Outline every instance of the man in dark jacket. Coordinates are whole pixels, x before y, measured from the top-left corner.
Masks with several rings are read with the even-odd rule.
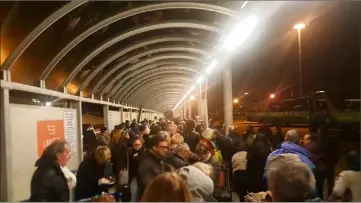
[[[168,155],[169,145],[167,141],[164,136],[160,135],[153,135],[149,137],[147,144],[149,148],[145,152],[144,156],[140,162],[138,168],[139,177],[137,177],[140,191],[141,196],[145,189],[152,180],[158,175],[165,172],[165,168],[164,159]]]
[[[185,144],[181,144],[177,145],[174,151],[174,154],[173,154],[169,157],[166,159],[166,163],[171,165],[172,166],[176,169],[178,169],[187,165],[188,167],[191,154],[190,147],[187,145],[189,144],[183,143]]]
[[[35,165],[37,168],[34,173],[31,182],[31,192],[30,201],[35,202],[69,202],[70,199],[69,194],[69,190],[66,179],[60,167],[65,167],[69,159],[70,147],[65,141],[56,140],[48,146],[41,156],[37,161]]]
[[[200,137],[199,133],[195,132],[194,130],[195,126],[195,122],[193,120],[188,120],[186,123],[187,129],[184,133],[183,132],[184,142],[188,144],[189,146],[191,151],[195,153],[196,151],[196,147],[199,142],[201,137]]]

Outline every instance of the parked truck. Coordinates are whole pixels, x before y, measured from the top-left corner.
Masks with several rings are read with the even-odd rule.
[[[348,99],[335,102],[328,98],[326,92],[321,91],[313,93],[306,97],[302,97],[295,99],[291,99],[275,101],[272,101],[264,105],[264,108],[260,107],[253,111],[247,112],[247,121],[262,122],[274,126],[281,125],[290,126],[295,125],[309,127],[311,132],[319,132],[320,134],[335,135],[340,135],[344,138],[349,140],[358,141],[360,140],[360,99]]]

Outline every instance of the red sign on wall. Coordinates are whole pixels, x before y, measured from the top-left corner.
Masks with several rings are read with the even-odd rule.
[[[56,139],[64,140],[64,121],[62,120],[49,120],[45,121],[37,121],[37,133],[38,153],[39,158],[42,154],[44,150],[50,143]]]

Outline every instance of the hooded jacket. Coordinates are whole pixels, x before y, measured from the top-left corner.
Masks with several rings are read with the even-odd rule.
[[[67,181],[60,167],[57,162],[55,157],[52,156],[44,151],[43,155],[37,160],[35,165],[37,168],[34,173],[32,177],[31,184],[31,191],[30,202],[69,202],[70,198],[69,195],[70,195],[68,186]]]
[[[193,166],[187,166],[179,169],[179,173],[185,180],[191,193],[192,193],[194,201],[197,202],[214,202],[216,201],[213,196],[214,186],[213,180],[204,173],[199,169]]]
[[[286,141],[282,143],[267,157],[263,178],[266,183],[266,170],[267,164],[270,159],[271,158],[277,155],[289,153],[298,155],[298,156],[302,162],[303,162],[309,166],[313,173],[315,173],[316,169],[315,165],[313,164],[311,160],[312,156],[313,155],[304,148],[299,145]]]

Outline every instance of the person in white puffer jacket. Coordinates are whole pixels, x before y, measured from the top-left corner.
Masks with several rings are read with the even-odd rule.
[[[355,151],[351,151],[348,156],[348,170],[342,171],[336,179],[332,194],[329,200],[330,201],[336,201],[340,199],[341,198],[343,198],[342,202],[343,201],[361,202],[361,183],[360,160],[360,153]],[[349,195],[353,198],[345,200],[348,196],[347,195],[347,190],[349,190],[351,194]]]

